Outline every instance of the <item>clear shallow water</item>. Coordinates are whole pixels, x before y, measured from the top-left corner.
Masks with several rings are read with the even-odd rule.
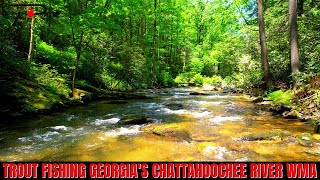
[[[290,131],[293,137],[304,132],[314,133],[312,126],[295,120],[290,120],[273,116],[268,112],[261,110],[242,96],[231,95],[215,92],[206,92],[210,96],[188,96],[194,89],[169,89],[165,90],[157,90],[153,93],[144,92],[154,98],[149,100],[133,100],[126,104],[107,104],[103,101],[95,102],[87,106],[76,107],[53,115],[30,119],[11,120],[7,119],[0,124],[0,161],[318,161],[320,156],[308,153],[309,151],[320,152],[320,144],[316,143],[314,147],[304,147],[298,144],[280,140],[268,141],[239,141],[240,137],[253,133],[274,129],[280,129]],[[154,123],[169,124],[175,124],[189,131],[192,140],[188,142],[174,137],[164,137],[141,131],[141,127],[146,125],[135,125],[121,126],[118,122],[122,117],[132,114],[139,114],[158,120]],[[170,108],[163,104],[169,102],[182,104],[183,108]],[[10,124],[4,123],[10,120]]]

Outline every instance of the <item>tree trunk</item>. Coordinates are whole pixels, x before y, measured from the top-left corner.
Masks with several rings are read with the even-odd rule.
[[[155,69],[156,53],[156,35],[157,31],[156,27],[157,25],[157,21],[156,17],[157,19],[156,12],[157,4],[157,0],[154,0],[154,28],[153,43],[153,53],[152,68],[152,86],[154,86],[155,80]]]
[[[269,88],[272,86],[272,84],[269,65],[267,55],[268,57],[267,50],[266,40],[265,33],[264,21],[263,12],[263,5],[262,0],[257,0],[258,10],[259,31],[260,38],[261,54],[262,68],[264,75],[264,79],[268,89]]]
[[[34,31],[33,33],[34,25],[35,17],[33,16],[31,20],[30,31],[30,43],[29,47],[28,60],[30,63],[33,59],[34,45]]]
[[[300,72],[299,71],[299,59],[298,46],[298,42],[297,19],[297,0],[289,0],[289,15],[290,33],[291,52],[291,67],[292,73]],[[297,86],[294,75],[293,77],[293,89],[296,90]]]

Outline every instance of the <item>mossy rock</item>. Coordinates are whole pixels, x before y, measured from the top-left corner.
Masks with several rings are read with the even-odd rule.
[[[284,139],[283,138],[291,136],[291,133],[289,131],[285,131],[278,129],[271,129],[273,130],[268,130],[260,132],[250,134],[245,136],[241,138],[241,140],[250,141],[270,140],[282,139]]]
[[[180,126],[176,124],[162,124],[158,125],[154,125],[143,127],[141,130],[155,134],[161,136],[170,137],[174,137],[185,140],[189,142],[192,140],[191,136],[188,130],[187,130]]]
[[[303,133],[299,135],[298,134],[297,139],[300,145],[310,147],[312,147],[314,143],[314,140],[311,134],[309,133]]]
[[[129,125],[138,125],[145,124],[153,122],[155,122],[155,120],[151,118],[145,116],[139,115],[130,115],[123,117],[119,122],[120,124]]]

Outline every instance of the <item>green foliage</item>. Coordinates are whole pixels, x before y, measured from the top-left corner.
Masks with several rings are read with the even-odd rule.
[[[193,79],[195,83],[202,85],[204,80],[203,76],[199,73],[198,73],[194,75]]]
[[[288,91],[283,90],[279,90],[274,92],[273,92],[269,94],[268,98],[273,101],[273,102],[277,104],[282,103],[288,105],[290,105],[292,102],[292,95],[293,91],[291,90],[286,90]]]
[[[223,80],[220,76],[214,75],[211,77],[204,77],[203,80],[203,84],[212,85],[217,85],[222,83],[223,81]]]
[[[189,66],[190,67],[190,71],[196,73],[201,73],[204,67],[203,61],[202,63],[199,58],[192,58],[192,59]]]
[[[171,75],[170,72],[163,70],[161,73],[159,79],[161,80],[159,80],[163,86],[168,87],[172,86],[174,82],[174,80]]]
[[[57,67],[60,71],[61,73],[65,73],[69,72],[72,68],[73,64],[73,60],[76,56],[76,54],[74,50],[70,48],[65,50],[66,51],[60,51],[58,50],[54,47],[53,46],[41,41],[37,44],[36,53],[37,51],[36,57],[40,62],[45,63],[51,64],[53,66]]]
[[[174,80],[174,82],[178,84],[181,83],[191,83],[195,82],[193,78],[195,74],[190,72],[186,73],[182,73],[177,76]]]
[[[34,77],[35,81],[39,84],[43,86],[48,90],[53,93],[62,96],[60,97],[68,98],[71,91],[67,84],[66,83],[66,78],[69,78],[65,75],[60,75],[57,70],[51,68],[50,70],[51,65],[47,64],[41,65],[37,65],[35,64],[31,69],[31,73]]]
[[[199,0],[181,1],[158,1],[156,9],[153,1],[138,0],[104,1],[90,1],[36,0],[48,6],[48,16],[36,16],[34,27],[35,47],[34,62],[27,62],[26,58],[29,52],[30,34],[30,18],[21,18],[16,21],[16,16],[20,10],[15,7],[0,8],[0,81],[7,85],[13,79],[31,79],[36,83],[46,90],[46,97],[50,93],[57,95],[56,97],[66,98],[69,96],[73,72],[75,72],[76,87],[92,91],[99,89],[105,89],[128,90],[152,87],[156,85],[169,87],[176,83],[219,84],[225,81],[228,86],[245,88],[249,89],[259,87],[263,84],[259,39],[259,32],[256,11],[256,2],[251,0],[236,0],[229,3],[223,0],[207,1]],[[264,12],[269,64],[273,80],[289,83],[291,79],[289,34],[288,27],[288,1],[273,0],[264,2]],[[306,76],[320,71],[319,16],[319,3],[309,0],[304,2],[304,11],[298,19],[299,37],[300,74],[293,75],[299,87],[304,87],[306,82]]]
[[[242,56],[239,61],[239,65],[238,66],[239,70],[231,76],[226,77],[225,80],[227,84],[234,87],[245,88],[249,88],[258,87],[262,80],[262,77],[261,68],[260,64],[249,56]]]

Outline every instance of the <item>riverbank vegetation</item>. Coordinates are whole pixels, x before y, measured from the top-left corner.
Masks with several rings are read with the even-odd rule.
[[[318,116],[320,77],[320,39],[319,35],[320,23],[320,7],[316,0],[290,0],[286,1],[274,0],[268,1],[256,0],[152,0],[148,1],[140,0],[35,0],[9,1],[2,0],[0,11],[0,95],[2,100],[0,106],[1,112],[13,112],[30,113],[52,108],[66,104],[76,103],[83,98],[112,91],[134,91],[138,89],[170,87],[182,85],[203,85],[224,86],[243,89],[250,93],[271,99],[276,103],[294,104],[300,112],[310,109],[309,116]],[[9,6],[18,3],[34,3],[47,5],[47,13],[29,18],[27,14],[28,7]],[[44,11],[41,7],[33,7],[36,12]]]

